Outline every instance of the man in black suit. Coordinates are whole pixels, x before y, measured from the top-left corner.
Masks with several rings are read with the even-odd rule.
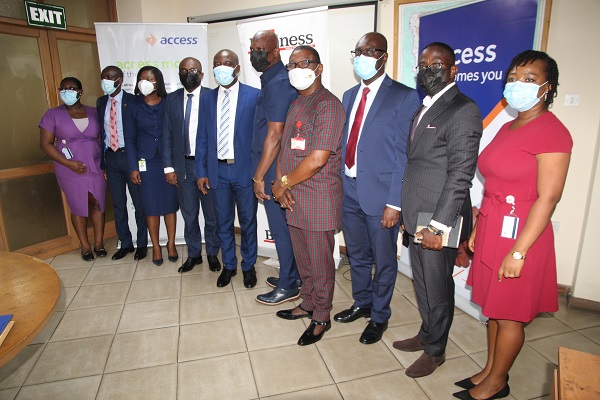
[[[429,375],[445,361],[445,351],[454,310],[454,283],[452,275],[457,249],[442,247],[442,234],[456,228],[459,215],[463,216],[462,238],[466,239],[470,233],[471,221],[471,206],[469,192],[476,167],[480,139],[482,134],[482,122],[479,109],[473,101],[459,91],[454,81],[457,70],[453,48],[443,43],[435,42],[425,47],[419,57],[417,82],[426,95],[421,106],[414,116],[407,148],[408,160],[402,186],[402,216],[405,229],[418,243],[411,236],[409,247],[416,296],[422,323],[419,333],[413,338],[394,342],[393,347],[403,351],[425,351],[404,373],[414,378]],[[419,212],[434,214],[427,228],[416,232],[417,220]]]
[[[146,219],[142,211],[138,186],[133,184],[129,178],[123,129],[123,115],[127,108],[128,103],[135,101],[135,96],[122,90],[123,74],[122,70],[115,66],[108,66],[101,71],[101,86],[105,95],[97,99],[96,107],[100,125],[102,129],[103,154],[101,160],[101,167],[104,171],[112,199],[116,230],[120,243],[120,249],[112,256],[112,260],[119,260],[134,251],[132,236],[128,223],[126,188],[128,188],[135,210],[135,216],[137,227],[137,250],[134,255],[134,260],[140,260],[146,257],[147,253],[148,234]]]

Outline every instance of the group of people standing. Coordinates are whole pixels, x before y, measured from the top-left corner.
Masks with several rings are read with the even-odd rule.
[[[223,268],[216,286],[225,287],[238,272],[233,220],[237,209],[241,232],[241,267],[245,288],[256,286],[255,264],[257,255],[256,213],[258,201],[263,201],[280,264],[280,276],[266,278],[273,290],[255,298],[261,304],[274,305],[302,298],[300,305],[276,313],[283,320],[310,318],[312,322],[298,340],[300,346],[317,343],[330,328],[334,281],[334,233],[343,227],[352,280],[353,306],[334,315],[335,322],[350,323],[364,317],[370,319],[359,340],[366,345],[378,342],[388,327],[397,272],[397,242],[400,231],[410,236],[409,249],[416,296],[422,324],[416,336],[392,343],[397,350],[424,353],[404,372],[414,378],[428,375],[445,362],[445,350],[454,312],[454,286],[452,272],[458,250],[442,246],[443,237],[456,228],[475,255],[469,278],[475,303],[481,305],[488,322],[488,362],[480,373],[455,383],[465,389],[454,396],[463,399],[494,399],[509,395],[508,372],[523,344],[523,326],[541,312],[557,311],[556,267],[550,218],[564,187],[573,142],[568,131],[549,110],[558,86],[558,67],[546,53],[528,50],[516,56],[507,70],[504,97],[519,116],[504,126],[479,158],[479,168],[486,180],[484,198],[477,223],[473,222],[469,190],[476,169],[483,122],[477,105],[457,89],[454,49],[439,41],[423,47],[416,69],[416,81],[426,96],[421,103],[415,90],[391,79],[384,71],[388,57],[386,37],[373,31],[360,38],[351,54],[360,83],[345,92],[341,102],[321,84],[324,65],[312,46],[297,46],[284,66],[274,31],[260,31],[251,39],[250,60],[255,70],[262,73],[260,91],[239,82],[239,57],[231,50],[220,50],[212,60],[217,89],[202,88],[203,70],[197,58],[185,58],[178,67],[183,88],[167,95],[160,69],[145,66],[138,72],[135,96],[121,90],[123,74],[116,66],[105,67],[101,76],[105,96],[98,99],[97,110],[80,104],[82,85],[76,78],[64,78],[59,89],[63,105],[48,111],[40,123],[42,149],[55,161],[57,178],[67,198],[85,261],[107,255],[102,242],[106,177],[115,206],[115,224],[122,247],[112,257],[118,260],[134,250],[125,207],[125,191],[128,186],[135,207],[138,230],[136,260],[146,257],[147,230],[152,240],[154,264],[163,264],[158,232],[162,215],[167,229],[168,260],[178,260],[174,243],[175,211],[183,211],[188,258],[178,270],[186,273],[202,262],[199,212],[201,203],[205,222],[206,255],[212,272],[222,270],[217,256],[220,248]],[[94,249],[88,243],[86,225],[90,215],[94,229]],[[419,213],[431,213],[427,226],[417,231]]]

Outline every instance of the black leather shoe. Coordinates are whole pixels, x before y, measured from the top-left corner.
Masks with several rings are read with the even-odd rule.
[[[202,258],[201,256],[199,257],[188,257],[187,259],[181,267],[179,267],[178,271],[179,273],[183,273],[191,271],[195,266],[202,263]]]
[[[472,382],[470,377],[468,377],[460,381],[454,383],[455,385],[464,389],[471,389],[475,387],[477,385],[476,384]],[[509,375],[507,373],[506,379],[506,383],[508,383],[509,379]]]
[[[380,323],[374,322],[376,321],[371,320],[363,332],[359,340],[362,344],[373,344],[379,341],[382,337],[384,333],[388,326],[388,322]]]
[[[97,257],[106,257],[107,255],[107,250],[105,248],[101,248],[99,249],[95,249],[94,251]]]
[[[508,384],[506,384],[502,389],[490,397],[484,400],[488,400],[501,399],[507,397],[510,393],[510,388]],[[464,400],[476,400],[475,398],[471,396],[468,389],[459,392],[453,393],[453,396],[459,399]]]
[[[279,278],[275,277],[268,277],[265,282],[266,282],[266,284],[273,288],[277,288],[279,285]],[[302,285],[302,281],[299,279],[297,279],[296,282],[297,288],[300,289],[301,289]]]
[[[243,278],[244,286],[247,288],[252,288],[256,286],[257,282],[256,271],[254,267],[247,271],[242,271],[243,273]]]
[[[230,284],[231,278],[237,274],[237,270],[232,270],[225,268],[224,267],[217,281],[217,287],[224,287]]]
[[[217,272],[221,270],[221,265],[217,257],[218,256],[214,256],[208,255],[207,257],[210,271]]]
[[[331,321],[323,322],[319,322],[312,320],[309,326],[298,340],[297,345],[304,346],[316,343],[323,337],[324,333],[328,331],[331,327]],[[319,334],[315,335],[314,330],[318,325],[325,326],[325,329]]]
[[[275,288],[271,292],[264,294],[258,295],[256,299],[257,302],[262,304],[269,305],[276,305],[281,304],[288,301],[293,301],[299,298],[301,292],[297,289],[293,289]]]
[[[84,261],[93,261],[95,259],[94,256],[91,251],[87,251],[89,252],[82,253],[82,255],[81,256]]]
[[[134,255],[134,260],[140,260],[144,259],[147,255],[147,247],[138,247]],[[133,251],[133,249],[130,250]]]
[[[313,312],[311,311],[307,311],[303,310],[300,306],[297,307],[306,312],[302,314],[293,314],[293,312],[296,308],[284,310],[277,311],[276,316],[283,319],[290,320],[295,320],[303,318],[312,318]]]
[[[123,258],[128,254],[133,252],[135,248],[131,247],[127,247],[129,248],[121,248],[115,252],[116,253],[112,256],[112,260],[118,260]]]
[[[342,311],[338,313],[334,316],[334,320],[338,322],[345,323],[353,322],[354,321],[361,317],[365,317],[366,318],[371,316],[371,308],[361,308],[353,306],[350,308]]]

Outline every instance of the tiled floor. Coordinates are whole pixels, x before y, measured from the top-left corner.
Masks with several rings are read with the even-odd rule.
[[[399,274],[392,304],[393,314],[383,341],[369,346],[359,344],[358,339],[367,321],[363,319],[347,325],[336,323],[317,345],[298,347],[295,343],[307,325],[306,320],[286,321],[275,317],[275,310],[292,307],[291,302],[274,308],[254,302],[255,295],[269,291],[263,279],[276,273],[276,269],[263,264],[264,258],[259,258],[257,265],[259,283],[255,289],[244,289],[240,272],[226,288],[216,288],[217,273],[209,272],[207,265],[198,266],[191,273],[179,275],[177,269],[186,255],[183,246],[179,246],[180,261],[156,267],[147,259],[137,263],[131,255],[122,260],[100,259],[92,263],[83,262],[77,251],[46,260],[57,270],[63,287],[55,316],[44,331],[12,361],[0,369],[0,400],[173,399],[291,399],[390,399],[425,400],[450,399],[453,392],[459,390],[452,383],[478,371],[485,361],[485,326],[457,309],[447,351],[447,361],[433,375],[419,379],[408,378],[403,372],[420,354],[398,352],[391,345],[394,340],[413,336],[420,326],[411,281]],[[543,314],[526,328],[527,341],[511,372],[511,399],[547,399],[553,370],[557,361],[557,350],[560,345],[600,355],[600,314],[567,308],[565,298],[560,298],[561,310],[553,315]],[[337,271],[333,314],[352,305],[349,265],[344,265]],[[114,239],[106,244],[115,246]]]

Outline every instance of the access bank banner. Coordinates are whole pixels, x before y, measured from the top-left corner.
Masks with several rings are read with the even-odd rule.
[[[273,31],[278,35],[281,58],[284,64],[289,63],[289,56],[296,46],[303,45],[308,45],[313,47],[318,51],[323,64],[329,65],[328,24],[327,7],[315,8],[243,20],[237,23],[241,53],[247,56],[241,57],[242,69],[245,83],[260,89],[260,73],[255,71],[250,61],[250,50],[251,40],[256,32],[263,30]],[[330,88],[330,82],[329,69],[325,68],[323,73],[322,82],[325,87]]]
[[[179,62],[186,57],[193,57],[198,59],[206,69],[208,61],[207,36],[207,24],[194,24],[112,23],[95,23],[100,65],[102,69],[109,65],[115,65],[122,69],[124,74],[123,90],[133,93],[136,82],[136,77],[140,68],[149,65],[156,67],[163,73],[167,92],[171,92],[183,87],[179,81],[178,68]]]

